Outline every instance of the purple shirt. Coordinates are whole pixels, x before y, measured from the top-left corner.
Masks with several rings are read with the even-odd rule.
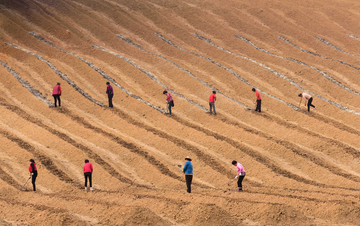
[[[109,95],[113,94],[113,89],[111,85],[108,85],[107,88],[106,93]]]

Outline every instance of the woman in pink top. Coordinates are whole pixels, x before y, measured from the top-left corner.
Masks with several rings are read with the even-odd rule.
[[[85,190],[87,190],[87,180],[89,179],[90,188],[91,192],[93,190],[92,185],[92,179],[93,167],[91,163],[90,163],[88,159],[85,160],[85,164],[83,168],[83,169],[85,180]]]
[[[162,94],[166,95],[166,99],[167,105],[169,112],[170,117],[172,112],[171,109],[173,106],[174,108],[174,104],[173,99],[170,93],[169,94],[166,90],[162,92],[164,93]]]
[[[238,183],[237,181],[238,188],[237,192],[242,192],[242,182],[245,176],[245,172],[244,168],[241,164],[234,160],[233,159],[232,164],[237,167],[237,175],[234,179],[238,178]]]
[[[61,107],[61,102],[60,98],[61,94],[61,90],[60,83],[58,83],[56,84],[58,85],[54,86],[52,94],[54,98],[54,106],[57,107],[57,100],[59,104],[59,107]]]
[[[302,93],[301,93],[297,96],[301,97],[299,105],[299,109],[303,98],[305,102],[305,106],[309,107],[308,108],[308,112],[310,112],[310,106],[314,108],[314,109],[317,108],[313,105],[312,104],[313,99],[312,96],[304,92]]]

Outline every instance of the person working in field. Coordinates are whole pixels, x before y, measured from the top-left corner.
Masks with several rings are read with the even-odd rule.
[[[243,191],[242,186],[242,182],[245,176],[245,172],[244,168],[241,164],[234,160],[232,161],[232,165],[236,166],[237,170],[237,176],[233,179],[238,179],[237,183],[238,187],[237,191],[240,192],[242,192]]]
[[[216,91],[213,91],[209,98],[209,105],[210,109],[209,113],[212,114],[212,108],[215,115],[216,115],[215,105],[216,97]]]
[[[310,112],[310,106],[314,108],[315,110],[316,108],[313,104],[312,106],[313,97],[307,93],[303,92],[304,93],[301,93],[298,95],[301,99],[300,98],[299,109],[302,101],[302,99],[304,99],[305,105],[306,106],[308,107],[308,112]]]
[[[90,191],[93,191],[92,183],[92,179],[93,167],[92,162],[91,164],[87,158],[85,161],[85,164],[83,168],[83,171],[85,179],[85,192],[87,189],[87,182],[89,179]]]
[[[61,106],[61,101],[60,97],[62,92],[61,89],[60,83],[57,83],[57,85],[53,87],[53,90],[52,95],[54,98],[54,106],[57,107],[57,101],[60,108]]]
[[[35,161],[32,159],[30,159],[30,163],[29,170],[32,180],[33,190],[35,193],[36,189],[36,183],[35,185],[36,179],[38,174],[36,164],[35,166]]]
[[[254,88],[252,88],[252,91],[255,92],[257,100],[256,101],[257,104],[256,107],[255,111],[261,112],[261,97],[259,92]]]
[[[186,161],[184,165],[183,171],[185,175],[185,177],[187,188],[187,192],[190,193],[191,193],[191,187],[193,176],[193,166],[191,162],[192,161],[190,157],[186,157],[185,159]]]
[[[106,93],[108,96],[108,100],[109,108],[113,108],[113,104],[112,101],[114,94],[113,89],[109,82],[106,82],[107,88]]]
[[[166,99],[167,105],[169,112],[170,117],[171,115],[171,108],[174,107],[174,103],[173,100],[172,95],[165,90],[164,92],[163,90],[163,94],[166,95]]]

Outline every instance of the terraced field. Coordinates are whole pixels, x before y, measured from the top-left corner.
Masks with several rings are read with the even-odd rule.
[[[359,142],[360,126],[360,25],[360,3],[356,0],[321,1],[261,0],[256,1],[172,0],[51,0],[0,0],[0,224],[75,225],[105,224],[110,225],[358,225],[360,221],[360,146]],[[94,192],[84,192],[82,169],[85,158],[94,164]],[[185,178],[181,169],[185,156],[191,156],[194,167],[194,181],[191,195],[186,192]],[[231,160],[237,160],[245,166],[244,192],[235,192],[235,183],[229,186],[227,182],[237,174]],[[31,183],[26,185],[27,191],[20,190],[28,178],[28,160],[34,158],[38,166],[37,192],[31,192]],[[309,114],[297,95],[304,91],[313,96],[315,108]],[[62,92],[62,108],[53,107],[52,87],[61,82]],[[168,90],[173,96],[175,104],[172,117],[167,114],[164,90]],[[108,80],[114,89],[114,108],[107,108],[106,84]],[[209,114],[208,98],[213,90],[217,91],[216,115]],[[262,113],[254,112],[256,98],[252,90],[255,86],[262,96]]]

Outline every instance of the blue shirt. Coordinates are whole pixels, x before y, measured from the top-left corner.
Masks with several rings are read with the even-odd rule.
[[[186,161],[184,166],[183,171],[185,174],[186,175],[192,175],[193,173],[193,167],[191,162],[190,161]]]

